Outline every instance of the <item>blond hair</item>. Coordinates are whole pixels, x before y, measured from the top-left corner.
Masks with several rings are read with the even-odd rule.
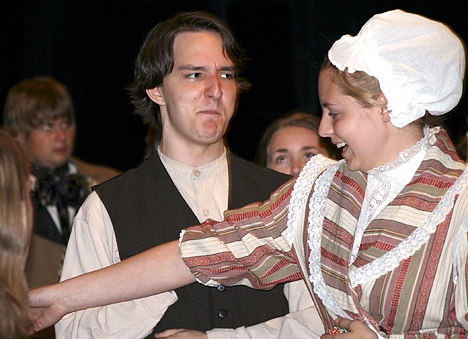
[[[27,335],[27,328],[30,323],[29,310],[27,302],[27,284],[24,270],[28,249],[31,229],[30,225],[26,225],[26,205],[30,207],[30,193],[27,186],[30,174],[29,161],[23,148],[9,135],[4,131],[0,129],[0,338],[20,338]]]

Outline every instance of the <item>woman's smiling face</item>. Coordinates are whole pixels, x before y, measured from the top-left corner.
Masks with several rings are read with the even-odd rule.
[[[328,69],[321,72],[319,79],[319,95],[323,113],[319,130],[320,137],[330,137],[333,143],[342,149],[342,155],[346,162],[349,169],[354,170],[367,171],[385,164],[394,160],[395,149],[386,151],[387,147],[391,148],[395,146],[389,143],[388,126],[383,117],[381,107],[374,106],[370,107],[364,107],[356,100],[350,96],[343,94],[335,80],[333,72]]]

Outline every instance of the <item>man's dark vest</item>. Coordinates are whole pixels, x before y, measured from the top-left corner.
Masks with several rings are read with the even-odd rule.
[[[110,215],[116,235],[121,260],[168,241],[178,239],[181,229],[200,223],[177,189],[162,164],[156,151],[150,158],[137,167],[95,188]],[[176,290],[179,299],[175,304],[169,307],[164,316],[155,328],[154,333],[173,328],[184,328],[204,331],[219,327],[224,328],[233,328],[253,325],[288,313],[287,301],[283,293],[283,284],[269,291],[258,291],[244,286],[211,288],[195,283]],[[253,164],[228,153],[230,182],[229,199],[229,209],[238,208],[253,202],[266,200],[273,191],[287,181],[290,177]]]

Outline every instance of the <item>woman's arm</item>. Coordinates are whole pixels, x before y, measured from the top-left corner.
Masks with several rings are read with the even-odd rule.
[[[35,332],[54,324],[67,313],[93,307],[101,306],[118,302],[131,300],[171,290],[193,283],[195,279],[181,259],[177,240],[156,247],[114,265],[64,281],[58,284],[33,289],[29,293],[30,304],[33,320],[31,331]]]

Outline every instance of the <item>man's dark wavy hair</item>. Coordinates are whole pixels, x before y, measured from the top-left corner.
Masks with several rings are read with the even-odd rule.
[[[237,42],[229,26],[221,19],[209,13],[201,11],[194,12],[182,12],[169,19],[158,24],[150,31],[143,43],[135,62],[134,77],[134,82],[127,87],[135,108],[135,114],[140,115],[144,123],[156,123],[161,124],[160,115],[160,107],[147,96],[146,90],[162,85],[164,77],[172,72],[174,64],[174,40],[179,33],[190,32],[214,32],[221,37],[225,54],[234,63],[236,70],[236,79],[239,90],[243,91],[249,89],[250,83],[245,79],[238,77],[245,65],[245,55],[244,51]]]

